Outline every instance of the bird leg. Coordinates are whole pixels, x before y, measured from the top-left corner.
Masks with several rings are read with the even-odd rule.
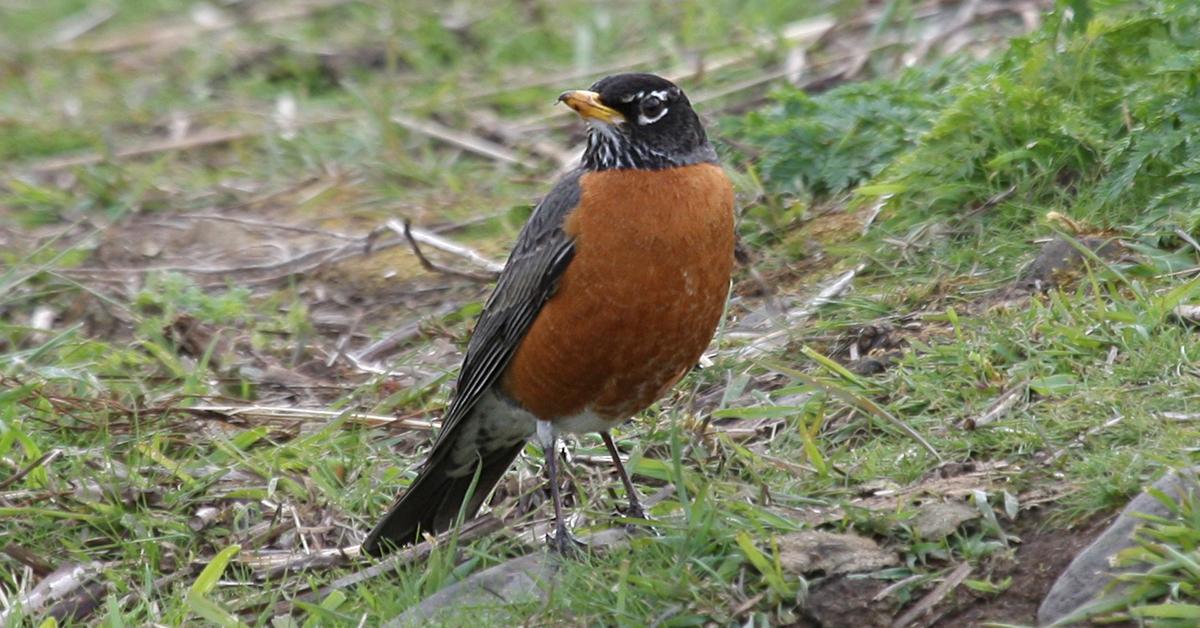
[[[645,513],[640,503],[637,491],[632,482],[620,458],[618,450],[612,438],[610,433],[606,431],[601,433],[602,438],[609,452],[615,466],[627,492],[629,503],[627,514],[630,518],[646,519]]]
[[[537,433],[543,447],[547,470],[549,478],[555,518],[555,529],[553,537],[548,537],[548,541],[552,549],[565,556],[577,553],[582,545],[570,532],[567,527],[562,512],[562,503],[559,484],[557,458],[557,432],[549,422],[539,421]]]

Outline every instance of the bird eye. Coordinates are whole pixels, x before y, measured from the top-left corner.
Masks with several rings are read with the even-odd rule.
[[[641,101],[640,106],[640,112],[647,120],[656,121],[662,115],[665,104],[661,99],[656,96],[649,96]]]

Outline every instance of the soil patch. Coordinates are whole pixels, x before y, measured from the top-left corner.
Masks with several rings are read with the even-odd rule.
[[[990,567],[989,580],[999,582],[1008,577],[1012,578],[1012,585],[1002,593],[992,596],[976,593],[965,587],[960,588],[957,593],[962,602],[939,618],[932,626],[978,626],[993,622],[1035,625],[1038,606],[1058,577],[1078,552],[1090,543],[1108,527],[1113,517],[1108,514],[1097,516],[1068,529],[1057,528],[1046,523],[1048,511],[1036,511],[1025,517],[1026,521],[1021,521],[1017,533],[1023,541],[1012,560],[997,560]]]
[[[1052,526],[1047,522],[1049,511],[1039,509],[1025,512],[1012,531],[1023,540],[1012,556],[999,556],[974,570],[968,577],[998,583],[1012,577],[1011,585],[1001,593],[992,595],[977,592],[960,585],[928,614],[909,625],[924,627],[961,628],[986,625],[993,622],[1035,626],[1038,606],[1059,575],[1075,555],[1099,535],[1111,521],[1112,515],[1102,515],[1067,529]],[[903,612],[892,595],[874,600],[889,582],[850,576],[829,580],[811,592],[806,610],[807,618],[796,625],[815,628],[888,627]],[[937,583],[930,583],[924,591],[914,592],[910,605],[915,604]]]

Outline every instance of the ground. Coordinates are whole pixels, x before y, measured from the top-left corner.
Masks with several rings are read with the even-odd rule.
[[[0,623],[130,624],[377,625],[475,572],[542,549],[549,515],[541,449],[531,444],[497,489],[482,521],[381,563],[357,556],[357,546],[428,449],[490,279],[538,197],[576,157],[583,127],[554,97],[618,70],[653,70],[679,81],[697,105],[737,190],[741,254],[726,319],[700,365],[670,395],[615,433],[654,518],[625,543],[563,565],[548,598],[489,609],[491,621],[526,624],[940,626],[1034,623],[1037,605],[1058,572],[1141,487],[1172,468],[1197,464],[1196,294],[1200,287],[1200,140],[1196,134],[1199,6],[1184,0],[1023,2],[939,1],[498,2],[489,4],[331,0],[203,3],[144,0],[113,5],[57,0],[0,7],[0,557]],[[1156,566],[1103,621],[1187,622],[1198,615],[1195,561],[1200,511],[1183,504],[1185,525],[1151,527],[1137,556]],[[599,437],[583,436],[564,451],[568,508],[581,535],[616,527],[625,497]],[[822,547],[797,545],[816,529]]]

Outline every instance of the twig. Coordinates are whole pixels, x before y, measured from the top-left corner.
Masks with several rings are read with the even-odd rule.
[[[361,242],[362,236],[353,235],[326,230],[261,220],[214,214],[205,214],[183,213],[171,215],[173,219],[178,219],[198,221],[210,221],[225,222],[270,230],[284,231],[318,236],[346,241]]]
[[[746,47],[739,51],[688,65],[684,65],[668,70],[665,77],[675,82],[696,78],[706,74],[739,64],[758,55],[763,48],[776,48],[779,44],[790,45],[800,45],[804,43],[815,43],[836,26],[836,21],[832,15],[824,14],[785,25],[777,35],[773,34],[757,37]]]
[[[334,347],[334,351],[330,353],[325,364],[327,368],[333,366],[339,358],[344,357],[346,353],[346,348],[351,339],[355,336],[364,316],[364,313],[361,308],[355,308],[355,314],[351,323],[339,337]]]
[[[63,451],[60,449],[54,449],[44,454],[24,468],[17,472],[13,475],[0,481],[0,491],[17,482],[34,470],[41,466],[49,464],[62,455]]]
[[[866,236],[870,228],[890,199],[892,198],[892,194],[886,194],[879,197],[877,201],[873,204],[864,220],[860,231],[860,235]]]
[[[119,608],[125,608],[138,598],[143,590],[155,593],[165,592],[168,586],[176,581],[193,575],[199,573],[202,569],[204,565],[188,563],[181,568],[156,578],[151,585],[151,586],[145,589],[140,588],[132,591],[121,598],[117,604]]]
[[[244,551],[239,554],[235,560],[255,571],[255,577],[259,580],[276,580],[285,575],[299,572],[330,569],[347,564],[359,556],[359,548],[355,546],[350,548],[331,548],[301,551],[279,550]]]
[[[41,556],[26,548],[10,541],[3,549],[2,552],[12,559],[30,568],[38,578],[44,577],[53,571],[53,566],[44,560]]]
[[[377,577],[396,571],[404,566],[427,558],[436,547],[446,544],[456,537],[456,542],[461,545],[486,537],[503,528],[503,522],[494,516],[484,515],[465,524],[460,531],[453,530],[444,532],[431,542],[427,540],[398,552],[358,572],[339,578],[330,583],[315,590],[302,591],[291,600],[281,602],[273,609],[276,615],[287,613],[295,602],[315,602],[324,598],[333,591],[348,588]],[[345,549],[346,556],[358,556],[360,551],[357,546]]]
[[[1103,431],[1114,426],[1123,421],[1124,415],[1118,414],[1100,425],[1091,428],[1077,435],[1075,439],[1070,443],[1060,448],[1046,458],[1043,464],[1047,466],[1053,464],[1067,453],[1068,449],[1082,445],[1087,439],[1098,434]]]
[[[1017,192],[1017,186],[1013,185],[1008,188],[997,193],[987,199],[978,207],[971,210],[968,215],[975,215],[989,210],[1012,197]]]
[[[959,422],[959,427],[966,429],[975,429],[989,424],[1006,415],[1025,395],[1028,389],[1028,381],[1024,380],[1003,393],[981,416],[973,418],[965,418]]]
[[[696,104],[701,104],[716,100],[781,79],[789,75],[793,71],[786,67],[781,67],[752,78],[727,86],[699,93],[692,101]],[[803,82],[799,86],[804,87]]]
[[[377,375],[389,377],[404,377],[406,373],[391,370],[385,367],[380,366],[361,359],[353,354],[344,354],[344,358],[356,369],[362,372]]]
[[[767,368],[801,381],[805,384],[818,388],[833,396],[838,398],[860,410],[881,419],[885,422],[892,424],[918,443],[940,463],[945,461],[937,450],[912,427],[867,397],[836,386],[829,385],[820,380],[798,370],[779,364],[766,364]],[[815,352],[805,346],[804,351],[813,356]]]
[[[370,426],[381,426],[386,425],[415,430],[432,430],[440,425],[440,421],[433,421],[368,414],[281,406],[198,405],[198,406],[176,408],[175,411],[196,414],[211,413],[220,415],[226,418],[245,417],[293,421],[341,419]]]
[[[965,580],[972,570],[970,563],[964,562],[956,568],[939,584],[912,607],[893,622],[890,628],[903,628],[927,613]]]
[[[495,160],[530,168],[534,167],[506,147],[496,143],[440,124],[429,120],[421,120],[402,113],[392,113],[391,120],[395,123],[410,130],[423,134],[446,143]]]
[[[530,153],[546,158],[561,167],[571,166],[578,159],[572,150],[563,148],[551,141],[539,136],[532,136],[515,132],[509,125],[507,121],[501,119],[490,111],[486,110],[471,110],[467,114],[473,125],[501,139],[507,144],[523,148]]]
[[[882,589],[871,598],[871,602],[879,602],[896,592],[915,583],[929,579],[931,576],[925,573],[917,573],[896,582]]]
[[[62,20],[57,24],[49,40],[49,46],[62,46],[97,28],[115,16],[117,12],[113,6],[90,6]]]
[[[20,596],[16,602],[3,612],[0,612],[0,623],[6,623],[15,617],[28,616],[36,616],[47,606],[62,601],[84,589],[91,593],[87,586],[96,579],[105,567],[99,562],[67,563],[60,566],[44,578],[30,591]]]
[[[754,608],[765,596],[767,592],[763,592],[749,598],[744,602],[734,609],[732,610],[731,615],[734,618],[739,618],[745,613]]]
[[[354,354],[355,359],[366,362],[375,362],[389,354],[403,344],[421,334],[421,325],[426,320],[440,318],[457,308],[454,304],[443,303],[425,317],[407,323],[397,330],[385,337],[371,344]]]
[[[505,265],[490,260],[476,251],[421,229],[413,229],[409,220],[401,223],[393,218],[386,223],[387,228],[404,236],[425,269],[483,282],[494,281]],[[418,246],[418,242],[427,244],[437,249],[465,259],[484,269],[486,274],[461,271],[436,265],[425,257]]]
[[[618,71],[627,71],[633,68],[652,65],[660,59],[655,55],[639,55],[625,58],[609,64],[574,69],[550,74],[545,74],[529,80],[507,80],[500,86],[469,93],[466,97],[471,100],[486,99],[519,91],[548,86],[561,86],[570,81],[594,77]]]

